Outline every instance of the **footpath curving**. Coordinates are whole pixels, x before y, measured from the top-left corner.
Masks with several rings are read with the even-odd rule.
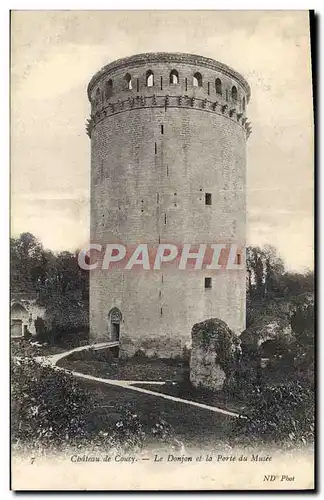
[[[135,386],[133,384],[163,385],[164,381],[148,381],[116,380],[97,377],[79,372],[73,371],[66,368],[60,367],[57,366],[58,361],[66,357],[75,352],[90,349],[98,350],[113,347],[117,344],[113,342],[108,342],[99,344],[89,345],[78,347],[62,353],[46,356],[38,356],[34,358],[37,362],[54,367],[55,369],[71,375],[79,379],[88,380],[129,390],[162,398],[168,400],[197,407],[198,408],[225,415],[237,418],[240,416],[238,413],[213,406],[208,405],[194,401],[169,395]]]

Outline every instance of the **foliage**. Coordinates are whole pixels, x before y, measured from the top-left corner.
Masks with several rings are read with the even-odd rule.
[[[18,239],[10,238],[10,244],[11,284],[11,288],[23,292],[34,291],[35,283],[41,278],[42,272],[43,257],[44,253],[43,248],[41,244],[36,237],[29,233],[22,233]]]
[[[282,291],[282,294],[288,297],[296,297],[302,296],[306,294],[313,294],[315,289],[314,276],[314,272],[310,271],[304,273],[298,273],[286,272],[282,275],[281,282],[280,286]]]
[[[291,311],[291,299],[276,299],[274,298],[270,300],[258,300],[254,298],[247,296],[246,311],[246,324],[247,328],[256,323],[265,316],[271,316],[276,317],[279,319],[286,320],[290,321]]]
[[[294,332],[298,340],[302,345],[307,346],[314,347],[314,334],[315,320],[314,299],[312,295],[306,294],[299,297],[299,301],[295,301],[295,309],[292,315],[291,320],[291,324]]]
[[[78,252],[72,253],[66,251],[58,253],[54,253],[49,250],[45,250],[42,245],[35,236],[29,233],[22,233],[19,237],[10,239],[10,257],[11,279],[11,288],[13,292],[37,293],[42,304],[47,305],[55,296],[64,297],[71,295],[83,300],[88,300],[89,290],[89,279],[88,272],[80,268],[78,264],[77,257]]]
[[[262,249],[259,247],[248,247],[246,251],[246,255],[248,290],[249,295],[259,299],[263,299],[266,297],[273,296],[278,292],[280,280],[280,276],[284,273],[284,267],[282,259],[276,255],[276,251],[272,246],[267,245]]]
[[[262,388],[256,387],[247,402],[247,407],[244,411],[245,418],[240,418],[237,423],[234,434],[241,439],[246,438],[250,443],[254,442],[267,444],[278,443],[284,444],[288,446],[299,445],[306,445],[312,443],[314,436],[314,419],[315,415],[314,404],[314,387],[294,381],[293,381],[284,384],[270,385]]]
[[[83,390],[79,383],[75,381],[72,377],[47,366],[42,366],[32,359],[16,360],[12,361],[12,372],[11,376],[12,390],[12,441],[18,443],[28,443],[38,449],[63,446],[72,441],[82,441],[88,434],[89,417],[91,417],[94,405],[90,394]]]
[[[82,329],[76,331],[73,329],[69,331],[64,330],[53,332],[52,330],[50,337],[53,346],[59,346],[60,348],[64,348],[64,350],[72,349],[76,347],[85,346],[89,344],[89,331]]]
[[[156,416],[150,413],[139,415],[130,403],[120,408],[120,416],[115,425],[115,429],[112,435],[113,442],[122,442],[124,451],[141,449],[146,442],[150,443],[153,441],[161,441],[167,444],[174,444],[175,440],[174,432],[171,426],[163,419],[161,415]]]
[[[109,448],[136,449],[143,447],[145,443],[157,442],[172,443],[176,442],[171,426],[165,421],[160,413],[137,412],[135,404],[119,406],[117,403],[111,413],[106,411],[100,415],[101,403],[96,398],[95,393],[86,390],[81,382],[75,380],[72,376],[51,367],[42,365],[31,359],[14,359],[12,363],[11,383],[12,387],[11,393],[12,409],[11,430],[12,442],[15,447],[33,448],[39,452],[49,449],[63,449],[68,446],[83,447],[100,450]]]
[[[49,355],[56,354],[64,351],[65,349],[60,347],[56,345],[50,345],[47,343],[40,344],[40,343],[35,341],[35,338],[28,340],[25,338],[12,338],[11,341],[11,347],[10,351],[12,356],[25,357],[29,357]]]
[[[77,253],[64,252],[56,253],[44,249],[36,237],[29,233],[23,233],[17,238],[10,238],[11,294],[23,293],[30,298],[37,298],[38,304],[44,306],[46,310],[46,329],[41,328],[37,339],[51,343],[62,336],[62,331],[66,335],[72,332],[88,331],[89,325],[88,303],[89,293],[89,279],[88,272],[79,267],[77,259]]]
[[[267,245],[263,248],[257,247],[247,247],[246,254],[247,282],[247,326],[249,326],[261,316],[265,314],[290,319],[295,307],[295,303],[304,299],[305,295],[312,295],[314,292],[314,273],[310,271],[305,273],[292,273],[285,270],[283,263],[273,247]]]
[[[314,376],[315,309],[314,300],[314,273],[309,271],[305,273],[294,273],[285,271],[280,259],[273,248],[266,247],[262,249],[258,247],[248,247],[247,252],[247,305],[246,320],[247,328],[255,325],[267,315],[275,317],[279,320],[290,322],[296,342],[288,355],[293,355],[295,367],[301,378],[312,382]]]
[[[259,381],[258,377],[260,373],[254,365],[246,366],[240,364],[234,372],[231,377],[227,378],[224,384],[224,393],[227,397],[232,399],[236,401],[241,401],[245,403],[251,396],[253,392]]]
[[[265,323],[268,316],[275,319],[279,327],[277,332],[281,335],[270,336],[264,343],[262,348],[256,351],[253,345],[247,345],[242,333],[242,359],[234,377],[229,381],[227,389],[233,394],[243,394],[248,402],[256,391],[270,391],[269,384],[286,380],[286,384],[295,383],[297,379],[304,385],[310,385],[314,379],[314,273],[309,271],[305,273],[294,273],[286,271],[282,261],[273,247],[247,247],[247,306],[246,317],[247,331],[251,333],[251,338],[261,337],[258,328]],[[260,366],[262,356],[269,359],[268,366],[262,370]],[[293,335],[288,335],[290,327]],[[260,395],[259,402],[263,399]]]
[[[89,324],[88,304],[78,300],[71,298],[68,299],[62,296],[57,296],[52,298],[46,309],[45,322],[48,330],[52,330],[58,332],[62,331],[67,332],[76,332],[84,329],[88,330]]]

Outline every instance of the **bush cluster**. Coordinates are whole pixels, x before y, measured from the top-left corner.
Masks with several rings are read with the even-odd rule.
[[[294,338],[288,321],[265,316],[241,335],[241,350],[233,341],[229,327],[219,320],[207,320],[194,326],[193,331],[193,347],[203,345],[205,349],[213,348],[217,353],[217,363],[222,366],[226,374],[226,379],[223,391],[226,396],[245,405],[242,417],[238,421],[233,435],[238,441],[250,444],[283,444],[290,446],[311,444],[314,437],[314,367],[313,346],[309,339],[313,337],[313,319],[312,304],[306,304],[294,317],[304,318],[304,323],[298,319],[302,340]],[[275,338],[276,342],[267,339],[271,335]],[[263,349],[265,344],[269,344],[267,350]],[[264,355],[270,357],[263,360]],[[260,339],[265,341],[259,344]],[[252,339],[247,338],[248,333]]]
[[[27,444],[31,445],[38,449],[47,448],[54,446],[59,447],[65,444],[82,440],[87,436],[89,423],[94,406],[93,401],[90,394],[83,390],[79,383],[70,376],[47,366],[42,366],[31,358],[21,360],[13,360],[11,377],[12,417],[12,439],[14,443]]]
[[[73,297],[69,297],[57,295],[51,299],[46,306],[45,323],[48,338],[55,337],[60,337],[60,334],[64,334],[65,337],[68,334],[72,335],[82,331],[89,331],[89,315],[88,304]]]
[[[248,400],[246,409],[244,411],[244,416],[238,420],[234,433],[237,437],[246,439],[250,442],[269,444],[280,444],[289,446],[296,445],[307,445],[313,442],[314,436],[314,421],[315,417],[314,394],[314,387],[294,381],[285,384],[269,385],[262,388],[255,387]]]
[[[12,388],[12,417],[11,434],[14,447],[25,448],[33,448],[40,452],[47,449],[64,449],[68,446],[84,447],[88,449],[105,450],[115,448],[141,449],[145,443],[156,442],[172,443],[176,441],[171,427],[163,418],[161,414],[148,415],[140,413],[136,410],[136,406],[124,405],[115,405],[111,414],[105,412],[101,414],[100,405],[96,399],[95,394],[84,388],[82,384],[71,376],[49,366],[44,366],[31,359],[13,359],[12,364],[11,382]]]
[[[173,429],[169,423],[160,415],[149,414],[143,415],[139,415],[136,411],[133,405],[129,403],[120,408],[120,416],[115,425],[115,429],[111,436],[113,442],[122,443],[123,448],[126,452],[128,450],[130,451],[139,450],[143,447],[144,443],[150,443],[154,441],[162,442],[173,446],[176,442]]]

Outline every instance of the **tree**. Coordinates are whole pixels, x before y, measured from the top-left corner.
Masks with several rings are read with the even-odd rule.
[[[11,286],[13,290],[18,291],[32,292],[36,290],[42,274],[43,264],[43,254],[44,250],[41,243],[37,239],[35,236],[30,233],[22,233],[17,239],[13,238],[10,239],[10,253],[11,275]]]
[[[290,319],[292,315],[296,311],[297,303],[304,304],[305,300],[305,293],[313,297],[314,291],[314,273],[310,271],[303,273],[294,273],[286,271],[282,260],[278,255],[274,247],[268,245],[262,248],[258,247],[247,247],[246,255],[247,279],[247,317],[246,315],[247,326],[253,324],[260,316],[269,315],[276,316],[283,319]]]
[[[56,254],[49,250],[45,250],[42,245],[32,233],[23,233],[17,238],[11,238],[10,243],[11,279],[11,290],[17,292],[38,293],[42,300],[45,304],[55,296],[61,296],[65,297],[69,295],[86,300],[88,300],[89,280],[88,272],[79,267],[77,258],[78,252],[73,253],[66,251]]]
[[[294,310],[292,314],[291,320],[291,324],[294,332],[298,340],[302,346],[309,347],[312,351],[314,347],[315,314],[314,305],[314,297],[310,294],[306,294],[298,296],[294,303]]]
[[[282,292],[285,296],[289,296],[296,297],[305,293],[313,293],[315,288],[314,277],[314,271],[309,271],[304,274],[299,273],[285,272],[281,277],[281,281],[280,285]]]
[[[248,296],[261,300],[267,297],[271,297],[277,293],[280,287],[280,278],[284,272],[284,265],[282,259],[277,254],[275,248],[267,244],[264,248],[256,247],[248,247],[246,252],[247,258],[247,280]]]

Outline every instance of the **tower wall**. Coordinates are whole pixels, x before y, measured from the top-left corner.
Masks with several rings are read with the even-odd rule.
[[[250,131],[245,112],[249,97],[249,87],[243,78],[231,69],[209,59],[181,54],[145,54],[121,60],[105,67],[90,81],[88,92],[92,107],[88,131],[91,138],[91,241],[104,244],[117,242],[135,246],[140,243],[146,243],[155,247],[160,243],[190,244],[237,243],[245,245],[246,220],[245,183],[246,162],[245,143]],[[238,334],[245,328],[245,272],[234,270],[209,271],[183,270],[162,266],[161,271],[137,269],[130,270],[116,269],[90,271],[90,320],[91,338],[96,342],[112,339],[109,311],[118,307],[122,316],[120,327],[121,353],[131,356],[140,348],[150,355],[165,357],[179,355],[190,342],[191,329],[194,323],[215,316],[225,321]],[[203,86],[193,87],[193,75],[200,72]],[[146,75],[149,70],[154,73],[154,86],[147,86]],[[170,83],[171,70],[177,70],[179,77],[178,83]],[[216,93],[215,78],[221,79],[222,95]],[[212,194],[212,205],[205,205],[205,192]],[[205,277],[212,277],[212,289],[205,289]],[[107,96],[107,80],[112,80],[111,95]],[[132,88],[128,88],[125,73],[131,76]],[[232,94],[233,85],[238,92]]]

